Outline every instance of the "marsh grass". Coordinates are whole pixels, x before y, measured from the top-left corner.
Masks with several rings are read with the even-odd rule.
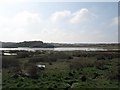
[[[23,56],[26,55],[26,51],[21,57],[15,56],[3,56],[3,81],[3,88],[49,88],[95,88],[109,88],[109,87],[113,88],[117,88],[118,86],[118,77],[120,77],[120,73],[118,72],[119,68],[119,65],[117,52],[85,52],[77,51],[65,52],[41,51],[43,52],[38,51],[36,52],[32,52],[32,54],[28,54],[31,56]],[[24,77],[20,75],[19,77],[15,78],[11,78],[12,75],[13,77],[13,74],[20,72],[18,71],[22,71],[29,72],[31,75],[31,77]],[[44,70],[39,70],[35,68],[36,64],[45,64],[46,66]],[[106,58],[104,59],[98,59],[102,57]]]

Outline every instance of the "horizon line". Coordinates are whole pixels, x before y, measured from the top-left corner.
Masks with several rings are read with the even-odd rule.
[[[0,41],[1,43],[5,42],[3,43],[16,43],[25,42],[38,41],[42,41],[44,43],[53,43],[56,44],[54,43],[58,44],[56,43],[63,44],[119,44],[120,42],[56,42],[50,41],[52,42],[48,41],[36,40],[26,40],[24,41]]]

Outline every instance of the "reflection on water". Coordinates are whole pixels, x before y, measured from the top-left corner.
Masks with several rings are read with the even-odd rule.
[[[56,48],[53,50],[58,51],[72,51],[76,50],[87,51],[106,51],[108,49],[96,48],[90,48],[78,47],[69,47],[71,48],[67,47],[69,48],[63,47],[61,48]]]
[[[109,49],[97,48],[83,47],[59,47],[57,48],[0,48],[0,50],[21,50],[30,51],[43,50],[47,50],[60,51],[73,51],[77,50],[86,51],[107,51]],[[119,50],[117,49],[110,49],[113,50]]]
[[[8,56],[11,55],[17,55],[17,53],[5,53],[3,54]]]

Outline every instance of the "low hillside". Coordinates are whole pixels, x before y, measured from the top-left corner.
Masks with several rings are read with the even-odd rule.
[[[13,48],[24,47],[37,48],[53,48],[54,46],[50,44],[46,43],[44,43],[41,41],[25,41],[23,42],[16,43],[8,42],[3,42],[2,45],[3,48]]]

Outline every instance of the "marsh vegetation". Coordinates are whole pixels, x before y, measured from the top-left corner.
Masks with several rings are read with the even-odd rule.
[[[118,60],[120,57],[118,51],[34,51],[36,52],[28,51],[19,51],[15,50],[17,51],[9,51],[9,53],[17,53],[17,55],[11,55],[9,56],[3,55],[2,59],[3,63],[3,89],[8,88],[118,88],[119,86],[120,72],[119,74],[120,67],[120,63]],[[45,65],[45,67],[37,67],[37,65]],[[5,52],[4,50],[3,53]]]

